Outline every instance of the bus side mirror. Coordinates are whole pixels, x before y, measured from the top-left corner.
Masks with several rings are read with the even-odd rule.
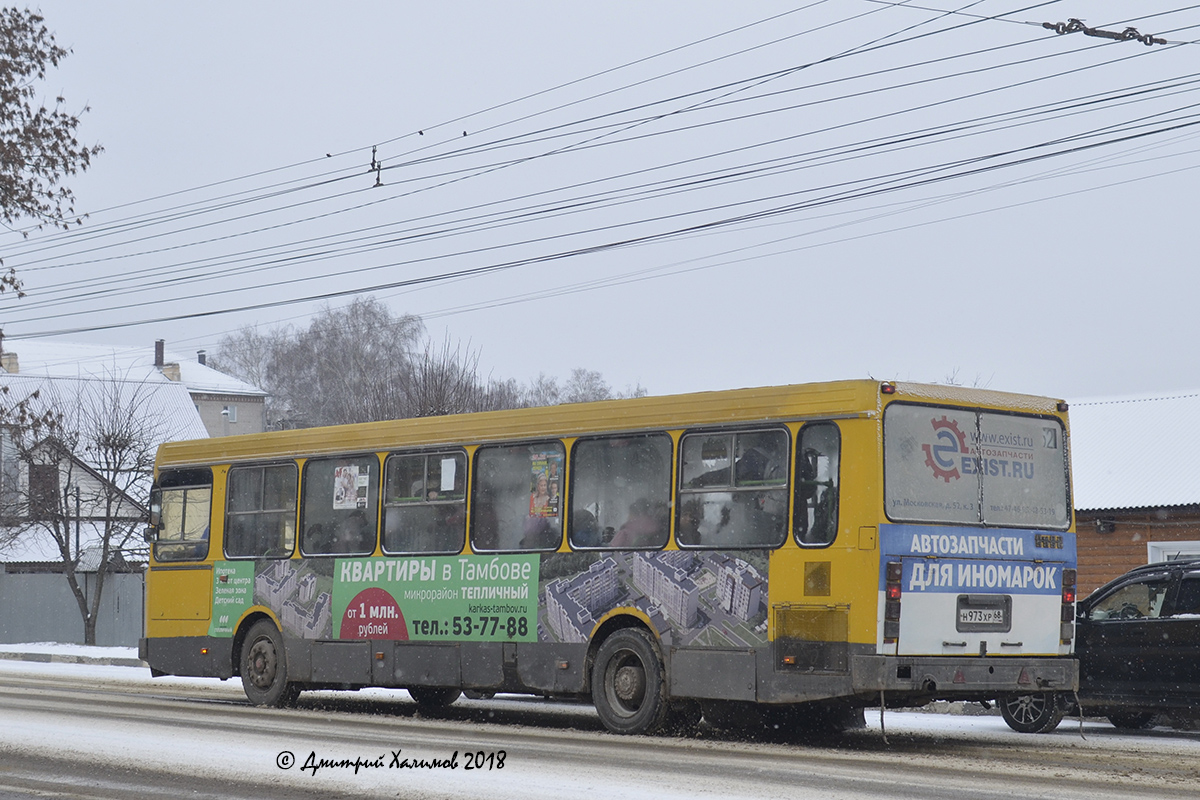
[[[148,525],[143,532],[143,538],[146,543],[152,544],[156,541],[157,535],[157,528],[153,525]]]
[[[149,530],[145,533],[146,541],[153,541],[150,537],[153,531],[157,530],[161,523],[162,501],[160,490],[154,489],[151,494],[150,501],[148,508],[148,518]]]

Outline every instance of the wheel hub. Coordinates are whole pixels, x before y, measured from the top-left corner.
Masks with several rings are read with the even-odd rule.
[[[637,666],[624,666],[617,670],[613,683],[616,696],[623,702],[628,703],[638,702],[644,694],[645,686],[645,677],[644,670]]]
[[[259,688],[269,687],[274,679],[275,671],[275,662],[274,653],[271,649],[260,642],[255,644],[251,652],[249,662],[252,682]]]

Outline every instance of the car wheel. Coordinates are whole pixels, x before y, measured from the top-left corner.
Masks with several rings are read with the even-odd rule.
[[[1063,719],[1063,707],[1056,693],[1046,692],[1024,695],[1012,695],[1002,698],[999,703],[1002,716],[1007,724],[1014,730],[1023,733],[1046,733],[1054,730]]]
[[[1156,714],[1144,712],[1122,712],[1118,713],[1112,713],[1107,715],[1110,722],[1119,729],[1134,730],[1149,728]]]

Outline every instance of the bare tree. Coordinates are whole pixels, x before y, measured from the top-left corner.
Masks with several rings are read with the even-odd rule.
[[[411,315],[393,316],[385,304],[367,296],[339,309],[325,308],[314,317],[306,329],[275,331],[262,336],[244,331],[222,341],[215,361],[236,376],[251,381],[272,394],[277,426],[300,427],[370,421],[404,416],[405,392],[415,354],[425,330],[419,318]]]
[[[612,390],[599,371],[588,370],[583,368],[574,368],[566,383],[563,393],[563,402],[568,403],[588,402],[593,401],[612,399],[614,395]]]
[[[207,359],[207,365],[215,369],[237,377],[257,387],[264,387],[270,379],[270,363],[275,351],[286,342],[291,333],[290,326],[263,331],[257,325],[245,327],[233,333],[225,335],[219,340],[217,353]]]
[[[531,380],[529,384],[524,390],[524,395],[522,399],[522,405],[530,407],[537,407],[557,405],[561,402],[562,390],[554,376],[548,376],[544,373],[539,373],[538,377]]]
[[[604,400],[646,396],[647,390],[639,385],[624,392],[617,392],[606,382],[601,372],[582,368],[575,368],[561,387],[556,378],[547,376],[543,373],[531,381],[525,393],[525,406],[541,406],[568,403],[590,402]]]
[[[15,503],[14,528],[18,537],[39,537],[57,551],[64,575],[77,602],[84,628],[85,644],[95,644],[96,627],[106,576],[126,561],[126,556],[145,549],[136,535],[145,520],[145,510],[137,500],[148,493],[155,453],[164,422],[152,413],[155,385],[116,379],[79,382],[76,397],[41,397],[47,408],[68,409],[49,417],[32,415],[28,424],[10,424],[6,431],[24,472]],[[80,575],[94,570],[96,576],[89,596]]]
[[[524,407],[524,392],[516,379],[489,379],[484,389],[484,394],[481,406],[479,410],[483,411],[500,410]]]
[[[489,391],[478,378],[479,353],[459,344],[452,344],[448,336],[439,347],[428,342],[422,355],[411,365],[405,391],[404,417],[421,417],[472,412],[487,409],[489,405]]]
[[[479,374],[480,351],[446,338],[439,344],[424,339],[424,325],[418,317],[410,315],[393,316],[383,302],[367,297],[342,308],[322,310],[305,329],[283,328],[265,332],[251,326],[222,339],[211,364],[271,393],[267,409],[270,427],[305,427],[547,405],[646,395],[641,386],[623,393],[614,391],[597,371],[576,368],[564,384],[543,373],[524,387],[514,380],[484,379]]]
[[[291,427],[285,423],[289,412],[276,392],[271,368],[272,360],[287,345],[294,334],[290,326],[263,330],[256,326],[248,326],[219,339],[217,353],[208,358],[207,366],[238,378],[269,393],[264,404],[265,421],[268,428]]]

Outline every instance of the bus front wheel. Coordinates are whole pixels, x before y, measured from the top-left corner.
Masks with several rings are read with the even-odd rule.
[[[603,724],[612,732],[622,734],[640,734],[653,733],[662,727],[668,716],[669,706],[667,701],[664,668],[655,643],[647,632],[638,628],[626,628],[615,632],[605,640],[598,650],[592,672],[592,696],[594,705]]]
[[[255,623],[250,629],[243,644],[240,671],[244,691],[251,703],[258,706],[280,707],[292,703],[299,696],[299,686],[287,681],[286,655],[282,635],[270,620],[262,619]]]

